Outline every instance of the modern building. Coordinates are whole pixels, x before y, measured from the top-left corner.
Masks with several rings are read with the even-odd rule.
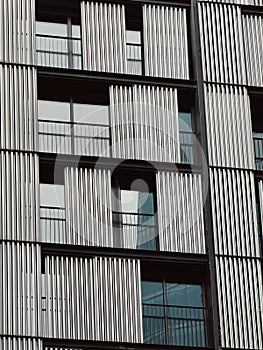
[[[262,269],[263,180],[263,0],[108,0],[95,2],[84,0],[0,0],[0,350],[91,350],[217,349],[234,350],[263,349],[263,292]]]

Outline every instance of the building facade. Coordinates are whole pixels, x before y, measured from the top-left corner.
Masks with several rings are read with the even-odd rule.
[[[0,350],[165,349],[263,349],[263,291],[262,268],[263,175],[263,0],[116,0],[94,1],[80,0],[1,0],[0,8]]]

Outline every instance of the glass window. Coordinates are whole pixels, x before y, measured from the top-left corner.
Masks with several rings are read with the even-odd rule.
[[[77,122],[94,124],[98,124],[109,125],[109,107],[107,106],[96,105],[86,104],[82,104],[74,103],[74,121]]]
[[[204,318],[202,295],[202,289],[201,285],[174,283],[164,281],[160,282],[142,281],[141,285],[142,289],[143,319],[144,341],[151,344],[166,344],[180,346],[205,346]]]
[[[40,21],[36,22],[36,33],[42,35],[47,35],[58,36],[67,37],[67,24],[56,23],[46,22],[38,22]]]
[[[70,103],[68,102],[46,101],[48,100],[39,100],[38,103],[38,118],[41,119],[47,120],[62,121],[70,121]]]
[[[193,131],[192,124],[192,117],[191,113],[179,112],[179,130],[183,132],[191,132]]]
[[[40,184],[40,206],[45,207],[49,207],[64,208],[65,204],[64,195],[64,185],[50,184]]]
[[[126,33],[126,42],[132,44],[139,44],[140,46],[141,42],[141,33],[138,31],[133,31],[127,30]]]

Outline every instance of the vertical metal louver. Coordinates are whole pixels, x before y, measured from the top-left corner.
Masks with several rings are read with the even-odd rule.
[[[241,8],[233,5],[228,5],[212,3],[199,3],[198,5],[201,43],[202,65],[204,77],[204,80],[210,82],[241,84],[246,84],[245,60],[242,27],[242,23]]]
[[[0,61],[9,63],[24,64],[35,64],[35,35],[34,31],[35,25],[35,0],[2,0],[0,4]]]
[[[43,347],[42,340],[38,339],[10,337],[0,337],[0,349],[3,350],[43,350]]]
[[[37,109],[37,93],[36,72],[35,68],[24,67],[18,66],[0,65],[0,147],[4,149],[23,150],[32,151],[36,150],[36,131]]]
[[[257,223],[256,210],[255,187],[253,173],[239,170],[217,169],[211,169],[210,174],[212,198],[213,224],[215,250],[215,254],[254,257],[260,257],[259,246],[259,241]]]
[[[242,18],[244,37],[245,51],[246,61],[246,65],[248,77],[248,84],[256,86],[263,86],[263,16],[249,15],[243,15]]]
[[[110,107],[112,130],[112,151],[113,157],[120,158],[167,162],[175,163],[180,161],[180,148],[178,118],[178,111],[177,90],[169,88],[136,85],[132,86],[110,86]]]
[[[1,151],[0,154],[0,239],[9,240],[38,241],[39,237],[39,204],[38,185],[39,181],[38,166],[38,158],[36,155],[23,153]]]
[[[188,39],[187,28],[186,9],[174,7],[149,5],[144,4],[143,7],[143,26],[144,46],[145,74],[149,76],[183,79],[189,79]]]
[[[83,58],[83,66],[85,70],[96,71],[120,73],[127,73],[126,45],[125,30],[125,14],[124,5],[81,1],[81,8],[82,34]]]
[[[218,290],[219,313],[221,328],[221,332],[222,348],[263,349],[263,343],[262,336],[263,332],[263,321],[262,317],[263,307],[262,302],[263,298],[262,287],[261,264],[259,259],[251,259],[224,257],[216,257],[216,267]]]
[[[40,320],[41,299],[39,285],[39,281],[41,270],[40,246],[31,244],[3,242],[0,245],[0,307],[1,311],[0,316],[0,331],[2,334],[16,336],[39,336],[42,331],[41,318]]]
[[[203,215],[203,205],[202,192],[201,175],[195,174],[189,174],[165,172],[159,172],[156,179],[157,183],[158,220],[159,228],[159,235],[160,249],[164,251],[170,251],[186,253],[198,253],[203,254],[206,252],[205,243],[205,237]]]
[[[66,168],[65,171],[66,211],[67,237],[65,243],[78,244],[96,246],[113,246],[112,210],[111,205],[111,175],[110,170]]]
[[[142,342],[142,319],[141,310],[138,306],[141,302],[140,279],[140,268],[139,261],[135,260],[111,258],[77,258],[46,256],[45,261],[45,273],[43,283],[43,296],[46,303],[44,310],[45,335],[50,337],[124,342]]]
[[[216,85],[209,84],[205,86],[205,105],[209,159],[209,163],[214,166],[220,166],[242,168],[252,169],[255,167],[254,162],[254,158],[250,104],[247,89],[239,87]]]

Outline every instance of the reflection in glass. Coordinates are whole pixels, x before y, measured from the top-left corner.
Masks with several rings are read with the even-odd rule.
[[[156,250],[156,233],[154,217],[154,197],[153,193],[136,191],[128,190],[120,190],[120,204],[121,210],[120,215],[122,232],[124,244],[125,247],[141,249],[152,250]]]
[[[40,222],[41,242],[66,243],[65,218],[65,208],[64,189],[64,185],[46,184],[40,184]]]
[[[142,281],[142,288],[143,318],[144,342],[152,344],[166,344],[180,346],[205,346],[204,313],[202,298],[202,289],[200,285],[196,285],[160,282]]]
[[[39,110],[39,118],[38,122],[39,128],[39,148],[41,152],[98,156],[109,156],[110,150],[109,107],[103,106],[73,103],[73,113],[71,115],[71,106],[69,102],[62,102],[39,100],[38,104]]]
[[[184,163],[189,164],[193,164],[194,160],[193,145],[193,139],[194,133],[193,135],[192,117],[191,113],[179,112],[179,128],[180,146],[181,162]]]
[[[36,24],[36,42],[37,64],[41,66],[45,66],[61,68],[81,69],[82,64],[81,59],[81,49],[80,26],[67,24],[46,22],[38,22]],[[68,35],[69,32],[73,34],[70,38]]]
[[[131,74],[141,75],[142,73],[142,56],[141,37],[141,33],[138,31],[133,31],[127,30],[126,33],[126,45],[127,61],[127,65],[128,73]]]

